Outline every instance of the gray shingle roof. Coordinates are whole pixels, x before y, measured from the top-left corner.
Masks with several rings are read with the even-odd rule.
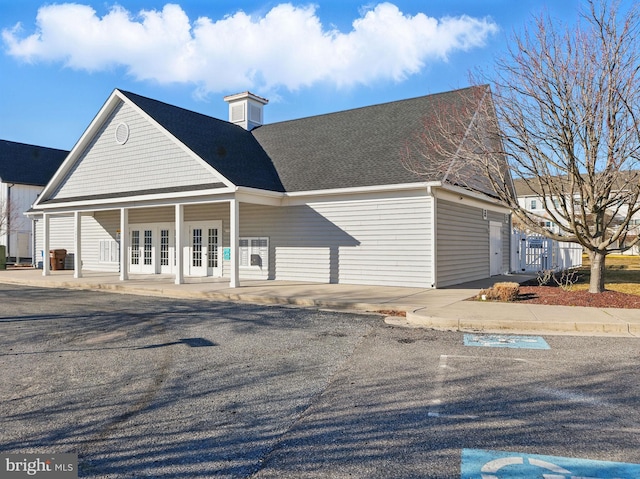
[[[68,151],[14,142],[0,139],[0,181],[7,183],[12,183],[39,186],[45,186],[54,174],[69,153]]]
[[[425,181],[404,168],[400,162],[402,147],[421,126],[422,118],[443,95],[433,95],[372,106],[280,123],[265,125],[256,129],[252,132],[274,163],[286,191],[301,191],[409,183]]]
[[[236,185],[282,192],[290,192],[411,183],[443,179],[439,177],[424,178],[410,172],[401,165],[401,152],[404,146],[423,126],[423,118],[435,108],[458,101],[468,93],[473,94],[473,88],[465,89],[295,120],[261,126],[249,132],[234,124],[127,92],[121,92],[210,165]]]
[[[201,158],[237,186],[244,186],[280,192],[284,190],[271,160],[251,134],[242,128],[231,123],[128,92],[120,91],[128,98]]]

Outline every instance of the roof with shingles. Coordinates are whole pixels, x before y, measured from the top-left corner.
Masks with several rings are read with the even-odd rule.
[[[56,149],[4,140],[0,140],[0,182],[39,186],[45,186],[65,159],[69,152],[65,150]]]
[[[236,186],[244,186],[280,192],[284,191],[277,172],[271,160],[251,134],[241,127],[225,121],[121,90],[122,94],[143,110],[171,134]]]
[[[253,130],[253,134],[273,161],[286,191],[301,191],[421,182],[425,180],[409,171],[401,164],[401,153],[404,145],[421,126],[424,115],[447,94],[440,94],[410,99],[262,126]]]
[[[424,125],[424,117],[432,110],[477,96],[477,89],[483,86],[430,95],[306,118],[264,125],[249,131],[228,122],[124,91],[119,91],[144,111],[170,133],[235,185],[281,192],[294,192],[413,183],[443,179],[437,176],[426,178],[408,171],[401,163],[401,153],[405,145]]]

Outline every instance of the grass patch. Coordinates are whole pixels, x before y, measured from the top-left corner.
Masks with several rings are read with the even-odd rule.
[[[607,255],[605,262],[605,288],[610,290],[628,294],[640,295],[640,256],[612,255]],[[590,263],[587,255],[583,255],[583,265],[579,270],[580,280],[574,285],[572,289],[578,291],[588,289],[590,277]]]

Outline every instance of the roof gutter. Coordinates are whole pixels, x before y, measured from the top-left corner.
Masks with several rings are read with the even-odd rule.
[[[355,194],[379,192],[408,191],[408,190],[423,189],[433,186],[439,186],[441,182],[418,182],[414,183],[395,184],[385,185],[379,185],[359,187],[333,189],[313,190],[296,192],[284,193],[285,197],[290,198],[299,198],[309,196],[335,196],[349,194]]]

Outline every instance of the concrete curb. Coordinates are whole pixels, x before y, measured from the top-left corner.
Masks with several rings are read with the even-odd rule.
[[[193,299],[215,301],[228,301],[267,305],[294,306],[312,308],[319,308],[332,310],[366,312],[375,313],[379,311],[397,310],[402,312],[412,310],[413,306],[400,306],[381,303],[373,303],[323,300],[307,297],[293,297],[245,293],[225,293],[217,292],[189,291],[170,288],[150,288],[126,286],[108,283],[80,283],[63,281],[54,283],[44,280],[25,280],[16,281],[3,278],[2,283],[59,289],[94,291],[144,296],[162,297],[176,299]]]
[[[470,332],[518,333],[640,337],[640,317],[635,310],[504,303],[481,303],[465,300],[473,295],[475,287],[426,291],[408,288],[400,290],[364,287],[357,289],[346,287],[293,283],[256,284],[234,290],[218,283],[193,283],[178,285],[168,282],[141,281],[135,279],[122,283],[114,276],[106,278],[89,277],[77,278],[65,277],[18,276],[0,275],[0,283],[39,287],[107,292],[133,295],[190,300],[214,301],[313,308],[345,312],[381,314],[392,311],[406,312],[406,317],[391,316],[384,319],[388,324],[405,327]]]
[[[422,309],[407,312],[406,321],[407,326],[429,328],[439,330],[466,332],[482,332],[499,333],[509,332],[516,333],[592,335],[615,336],[640,336],[640,325],[620,320],[607,322],[582,322],[569,319],[561,321],[520,320],[510,321],[486,319],[468,319],[452,317],[441,317],[424,313]]]

